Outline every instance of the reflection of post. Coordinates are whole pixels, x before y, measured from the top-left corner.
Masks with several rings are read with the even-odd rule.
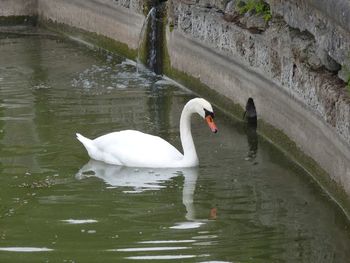
[[[248,156],[247,156],[250,160],[254,160],[255,159],[258,148],[258,138],[256,130],[256,126],[257,125],[253,126],[248,123],[247,126],[247,138],[249,149]]]
[[[186,214],[185,216],[187,220],[195,220],[195,209],[193,203],[195,189],[198,176],[198,169],[196,168],[188,168],[183,171],[184,179],[184,184],[183,188],[182,201],[186,209]]]
[[[258,148],[258,138],[256,130],[257,130],[257,114],[254,102],[252,98],[249,98],[246,105],[246,110],[243,117],[247,123],[247,129],[246,131],[249,148],[248,157],[247,155],[247,160],[253,160],[255,159]]]

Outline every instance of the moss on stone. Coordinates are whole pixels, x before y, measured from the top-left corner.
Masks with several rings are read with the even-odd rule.
[[[29,25],[33,26],[37,24],[38,18],[37,16],[3,16],[1,17],[0,18],[0,25],[3,26],[8,26],[25,25]]]
[[[147,62],[148,52],[149,46],[147,37],[144,37],[139,44],[139,48],[138,52],[137,59],[139,59],[141,63],[145,65]],[[149,30],[149,25],[147,25],[146,32],[150,31]],[[143,37],[142,35],[141,37]]]
[[[267,23],[270,19],[271,21],[272,16],[269,4],[265,2],[262,0],[249,0],[245,2],[243,1],[239,1],[237,5],[240,14],[243,15],[250,12],[254,12],[257,14],[262,16]]]
[[[154,0],[153,1],[151,0],[143,0],[142,7],[143,12],[144,16],[147,16],[153,5]]]
[[[174,29],[174,24],[173,23],[169,23],[169,30],[171,33]]]

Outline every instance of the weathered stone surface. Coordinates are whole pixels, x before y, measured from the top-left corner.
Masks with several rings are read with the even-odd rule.
[[[333,1],[325,0],[266,0],[270,5],[272,12],[282,15],[287,24],[293,28],[297,28],[301,31],[308,31],[313,35],[320,50],[323,50],[320,54],[322,61],[328,69],[335,71],[341,65],[346,65],[350,67],[349,53],[350,49],[350,1],[346,0]],[[339,77],[346,81],[347,81],[346,74],[339,74]],[[325,58],[324,54],[326,54],[330,58]]]
[[[126,44],[133,49],[137,49],[138,45],[140,32],[144,21],[144,15],[138,13],[132,9],[133,7],[128,8],[122,7],[125,3],[108,0],[87,0],[83,1],[75,0],[39,0],[39,6],[38,8],[41,19],[51,20],[55,22],[61,23],[105,36],[111,38]]]
[[[37,1],[39,0],[0,0],[0,16],[32,16],[37,14]]]
[[[236,5],[237,7],[237,0],[233,0],[229,1],[226,5],[224,9],[224,13],[226,14],[233,15],[236,11],[237,13]]]
[[[253,28],[255,28],[262,31],[266,29],[267,25],[267,23],[261,15],[258,15],[254,14],[252,15],[244,16],[245,20],[244,23],[242,20],[241,23],[245,24],[248,29]]]
[[[113,1],[117,6],[121,6],[122,7],[127,8],[134,11],[134,12],[142,14],[143,10],[143,7],[142,2],[144,1],[136,0],[113,0]],[[107,0],[107,2],[111,2],[109,1]]]
[[[261,34],[253,34],[236,24],[225,21],[222,14],[203,8],[178,2],[174,12],[178,31],[193,39],[196,39],[213,50],[229,56],[251,68],[257,72],[269,78],[287,92],[302,103],[332,126],[337,126],[342,130],[337,123],[338,117],[333,109],[336,101],[340,96],[345,97],[344,93],[338,92],[344,89],[344,84],[324,68],[334,71],[339,70],[339,65],[323,49],[312,34],[307,31],[302,31],[290,27],[281,19],[274,19],[269,23],[269,27]],[[339,135],[350,144],[350,131],[346,136],[344,132]]]
[[[202,6],[202,7],[211,8],[222,10],[224,10],[227,3],[227,0],[202,0],[200,1],[196,1],[197,3],[198,4]]]

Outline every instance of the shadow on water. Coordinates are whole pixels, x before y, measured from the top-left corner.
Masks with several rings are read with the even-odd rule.
[[[252,123],[254,124],[248,122],[247,124],[246,122],[246,133],[249,150],[247,156],[247,160],[251,161],[255,163],[256,156],[258,151],[258,140],[257,127],[256,123]]]

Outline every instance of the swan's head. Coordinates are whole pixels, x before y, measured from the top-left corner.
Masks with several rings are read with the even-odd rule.
[[[194,109],[201,117],[205,119],[212,132],[217,133],[218,130],[214,122],[214,114],[213,109],[210,103],[204,99],[200,98],[197,98],[192,100],[194,105]]]

